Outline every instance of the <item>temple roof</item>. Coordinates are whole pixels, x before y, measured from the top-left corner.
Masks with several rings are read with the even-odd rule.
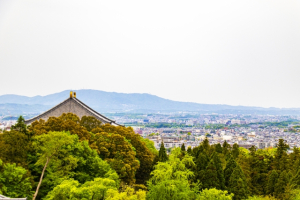
[[[112,120],[99,113],[88,106],[72,95],[71,97],[65,100],[52,108],[37,116],[30,119],[26,120],[25,121],[26,124],[30,124],[35,121],[41,119],[47,120],[50,117],[58,117],[62,115],[64,113],[73,113],[80,117],[85,116],[92,116],[101,121],[104,123],[108,123],[115,126],[121,126]]]

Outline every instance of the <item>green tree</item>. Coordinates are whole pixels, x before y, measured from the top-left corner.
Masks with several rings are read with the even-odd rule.
[[[152,177],[148,182],[148,188],[149,192],[147,194],[147,199],[150,200],[194,200],[197,196],[196,192],[199,188],[196,186],[191,188],[189,181],[193,176],[193,172],[186,168],[186,165],[194,165],[193,159],[194,158],[187,154],[181,159],[179,158],[181,155],[181,148],[176,148],[172,150],[172,151],[168,161],[166,162],[160,162],[155,166],[155,170],[151,173]]]
[[[108,195],[108,191],[111,190],[118,192],[118,185],[115,181],[108,178],[95,178],[95,180],[91,181],[87,181],[87,182],[81,185],[78,181],[72,179],[63,181],[60,185],[56,186],[51,192],[49,192],[45,199],[46,200],[52,200],[63,199],[67,200],[76,199],[84,199],[88,200],[99,199],[107,199]],[[109,192],[112,193],[112,191]]]
[[[29,138],[31,135],[27,129],[27,125],[25,123],[25,119],[21,116],[20,116],[17,121],[16,124],[15,124],[11,126],[11,130],[14,130],[24,134],[28,136]]]
[[[286,188],[289,182],[288,174],[285,169],[284,171],[282,171],[275,185],[274,190],[274,196],[279,199],[284,199],[285,194],[286,190]]]
[[[44,175],[43,181],[38,194],[37,199],[44,197],[58,185],[59,185],[65,180],[70,179],[74,179],[78,181],[82,184],[88,181],[91,181],[99,177],[112,179],[119,184],[119,178],[116,172],[112,169],[108,163],[100,158],[95,150],[92,150],[89,146],[87,141],[79,141],[78,135],[72,135],[74,138],[72,144],[66,145],[63,146],[58,153],[58,159],[54,159],[49,163]],[[36,177],[35,181],[38,182],[38,177],[41,177],[42,166],[38,165],[35,165],[39,157],[35,156],[40,154],[38,146],[29,154],[29,168],[33,176]]]
[[[57,117],[51,117],[46,121],[41,119],[38,121],[33,122],[29,128],[29,131],[34,135],[39,135],[46,134],[49,132],[53,131],[60,132],[65,131],[65,132],[69,131],[71,134],[78,135],[79,139],[82,140],[90,140],[92,135],[86,128],[80,125],[80,120],[78,116],[72,113],[63,113],[61,116]]]
[[[233,196],[233,194],[228,194],[228,192],[226,191],[218,190],[214,188],[210,189],[204,189],[202,192],[201,191],[197,200],[231,200]]]
[[[287,150],[289,149],[289,145],[287,144],[286,143],[283,139],[279,139],[277,146],[277,148],[274,160],[274,164],[273,164],[275,169],[280,170],[286,170],[288,166],[288,159]]]
[[[14,198],[29,197],[29,198],[33,195],[31,180],[29,172],[25,169],[15,165],[17,164],[12,164],[8,163],[4,164],[0,158],[0,194]]]
[[[119,134],[115,133],[100,132],[93,130],[93,132],[99,132],[95,134],[92,147],[97,150],[98,153],[101,158],[109,163],[111,167],[115,170],[123,181],[128,184],[132,184],[135,183],[135,175],[137,170],[140,166],[140,162],[136,157],[136,150],[129,141],[124,137]]]
[[[223,153],[225,156],[229,155],[231,151],[231,146],[227,143],[226,139],[223,143],[222,147],[223,151]]]
[[[152,172],[154,159],[156,155],[152,153],[153,149],[152,150],[147,147],[147,143],[145,142],[144,141],[140,135],[135,133],[133,129],[131,127],[115,126],[108,124],[104,124],[106,125],[101,126],[101,129],[98,129],[109,134],[112,133],[120,135],[124,137],[134,148],[136,153],[136,157],[139,161],[139,167],[138,167],[135,175],[136,179],[136,183],[141,184],[145,184],[148,179],[149,181],[151,170]],[[97,133],[101,133],[101,131],[99,132]]]
[[[233,146],[232,150],[232,154],[234,158],[237,158],[239,155],[239,145],[235,143]]]
[[[162,141],[161,146],[159,152],[159,157],[158,158],[159,162],[166,162],[168,159],[168,155],[167,157],[165,146],[164,148],[164,144]]]
[[[191,146],[189,146],[187,150],[187,153],[192,156],[193,154]]]
[[[216,144],[216,145],[215,149],[217,153],[222,153],[222,147],[220,143]]]
[[[37,136],[36,135],[34,144],[39,150],[39,158],[36,164],[36,165],[40,165],[44,166],[42,172],[39,183],[37,187],[36,191],[33,197],[33,200],[35,200],[38,194],[43,178],[46,169],[49,163],[52,159],[57,161],[59,154],[59,152],[63,146],[71,145],[77,137],[78,136],[72,135],[68,134],[70,133],[60,132],[49,132],[48,134],[40,135],[41,136]]]
[[[200,181],[202,182],[203,188],[208,188],[206,189],[214,188],[219,189],[221,188],[220,183],[218,177],[217,167],[216,166],[213,159],[211,159],[205,171],[204,178]]]
[[[234,200],[236,200],[247,199],[249,192],[247,186],[247,184],[246,179],[242,170],[239,165],[237,165],[232,174],[230,178],[228,186],[228,190],[229,192],[234,194],[233,199]]]
[[[267,194],[273,195],[275,188],[275,186],[277,182],[277,180],[279,176],[276,170],[272,170],[271,174],[269,176],[267,184]]]
[[[224,173],[221,160],[220,159],[218,155],[219,154],[215,152],[213,155],[213,158],[212,158],[214,162],[217,172],[217,176],[219,180],[220,189],[223,190],[225,189],[225,182]]]
[[[28,151],[32,148],[31,141],[29,141],[27,136],[23,133],[13,130],[9,131],[6,131],[2,134],[0,134],[0,159],[1,159],[6,163],[15,163],[25,168],[27,168],[27,157]]]
[[[181,151],[183,152],[187,151],[186,150],[184,143],[183,143],[181,147]]]
[[[89,130],[89,132],[95,128],[97,128],[101,127],[102,123],[102,122],[94,117],[90,116],[83,116],[80,121],[80,124],[83,128],[84,126],[88,132]]]
[[[232,174],[234,170],[237,166],[237,164],[231,155],[229,158],[229,160],[226,165],[226,167],[224,171],[225,184],[227,188],[229,185],[229,181]]]

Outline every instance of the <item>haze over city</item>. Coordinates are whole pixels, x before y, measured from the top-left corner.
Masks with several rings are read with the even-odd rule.
[[[223,1],[153,1],[149,2],[133,1],[82,1],[76,0],[68,1],[48,0],[42,1],[0,0],[0,64],[2,75],[0,81],[1,88],[0,95],[9,94],[16,94],[29,96],[46,95],[68,89],[94,89],[112,92],[135,93],[148,93],[172,100],[203,103],[271,107],[299,108],[300,62],[300,2],[295,0],[287,1],[267,0],[239,1],[235,0]]]

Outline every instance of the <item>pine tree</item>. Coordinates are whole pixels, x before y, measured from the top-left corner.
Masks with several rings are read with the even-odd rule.
[[[239,155],[239,145],[235,143],[233,146],[232,150],[232,154],[234,158],[237,158]]]
[[[187,153],[192,156],[193,154],[191,147],[190,145],[187,150]]]
[[[300,186],[300,166],[296,174],[291,180],[291,184],[293,188],[299,188]]]
[[[288,184],[289,183],[288,174],[285,169],[284,171],[282,171],[274,188],[274,195],[276,198],[283,199],[285,195],[285,191],[286,187]]]
[[[220,143],[218,143],[217,145],[216,143],[215,151],[219,153],[222,153],[222,147]]]
[[[222,147],[223,151],[223,154],[226,156],[230,153],[231,147],[227,142],[226,140],[225,140],[222,146],[223,148]]]
[[[288,166],[288,158],[287,151],[289,147],[289,146],[283,139],[279,139],[277,146],[277,150],[275,155],[274,162],[273,164],[275,169],[280,170],[286,170]]]
[[[183,143],[181,147],[181,151],[184,152],[186,151],[184,143]]]
[[[226,165],[226,167],[224,171],[225,185],[227,187],[228,187],[230,178],[233,172],[237,165],[236,161],[234,160],[232,156],[231,157],[230,155],[229,160]]]
[[[159,152],[159,161],[162,162],[166,162],[168,159],[168,155],[167,157],[165,146],[164,148],[164,144],[162,141],[161,146]]]
[[[202,142],[201,146],[203,146],[203,149],[208,152],[210,151],[210,145],[208,139],[207,138],[207,136],[203,142]]]
[[[204,189],[207,188],[209,189],[212,188],[220,189],[220,186],[218,176],[217,169],[214,163],[213,159],[211,159],[205,171],[204,177],[202,181],[203,187]]]
[[[272,195],[273,195],[276,183],[279,175],[278,174],[276,170],[272,170],[271,174],[269,176],[266,191],[267,189],[266,193]]]
[[[195,165],[196,163],[196,169],[195,178],[198,180],[202,180],[205,174],[205,171],[208,165],[209,161],[209,159],[206,153],[207,152],[204,152],[200,153],[196,160]],[[195,182],[197,182],[196,180]]]
[[[247,199],[249,193],[245,176],[242,170],[239,165],[237,165],[232,174],[229,181],[228,188],[227,188],[229,192],[234,194],[233,200],[236,200]]]
[[[225,182],[224,173],[221,160],[220,159],[218,153],[215,152],[213,155],[213,159],[217,172],[217,176],[219,180],[220,189],[223,190],[225,189]]]

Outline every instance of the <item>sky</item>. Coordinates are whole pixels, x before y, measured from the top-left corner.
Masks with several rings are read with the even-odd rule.
[[[172,100],[212,104],[221,104],[268,107],[300,108],[300,0],[219,0],[175,1],[157,0],[148,1],[114,0],[110,1],[90,0],[0,0],[0,94],[16,94],[28,96],[45,95],[67,90],[90,89],[126,93],[148,93]]]

